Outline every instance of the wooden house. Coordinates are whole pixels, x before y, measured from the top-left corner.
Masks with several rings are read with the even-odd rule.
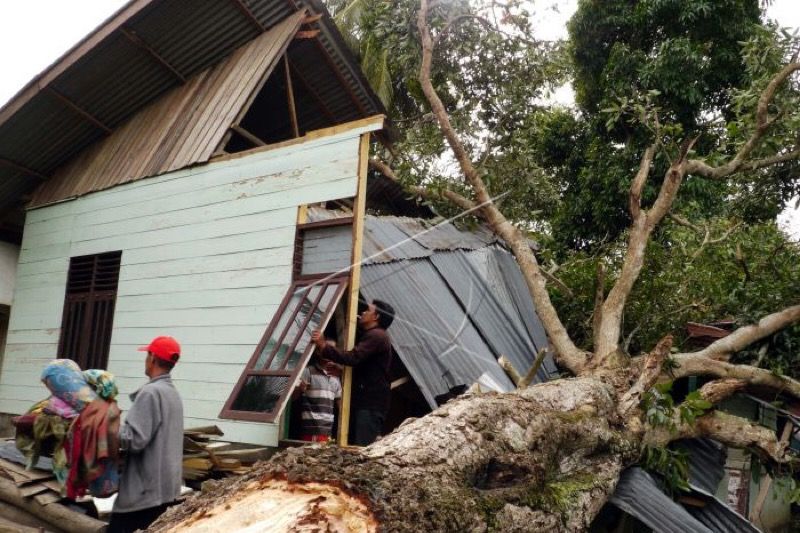
[[[398,356],[388,431],[408,416],[420,416],[473,384],[500,391],[514,387],[497,360],[501,354],[524,373],[548,342],[515,262],[493,235],[412,218],[365,216],[366,203],[405,216],[430,213],[406,199],[397,185],[367,174],[370,143],[384,134],[383,109],[351,57],[319,0],[133,0],[26,87],[0,111],[0,348],[0,420],[21,413],[48,393],[38,379],[43,366],[56,357],[73,358],[84,368],[107,368],[117,376],[122,410],[129,408],[128,394],[145,382],[142,354],[135,349],[157,335],[172,335],[182,343],[184,355],[172,375],[185,403],[185,426],[218,425],[231,441],[275,446],[292,431],[280,421],[297,377],[309,358],[309,331],[320,327],[342,347],[353,346],[358,297],[392,299],[400,315],[391,331]],[[346,368],[339,440],[347,443],[350,373]],[[543,380],[558,372],[549,355],[537,376]]]
[[[323,325],[336,313],[342,346],[353,342],[370,135],[383,129],[383,109],[348,52],[323,5],[316,0],[133,0],[26,86],[0,112],[0,340],[4,348],[0,378],[0,413],[19,414],[47,394],[38,377],[46,362],[56,357],[72,357],[83,367],[106,367],[118,377],[121,408],[129,408],[128,394],[144,382],[142,356],[135,348],[157,335],[168,334],[181,340],[185,354],[174,376],[185,402],[186,426],[219,425],[230,440],[273,445],[279,441],[277,419],[293,381],[308,356],[306,330]],[[348,237],[338,252],[344,263],[335,271],[302,271],[301,248],[327,224],[304,224],[306,205],[328,202],[348,205],[354,216],[335,222],[348,228]],[[247,392],[260,392],[255,406]],[[243,389],[233,392],[241,377]]]

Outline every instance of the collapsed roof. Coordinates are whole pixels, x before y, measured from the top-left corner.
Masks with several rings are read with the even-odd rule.
[[[547,337],[537,315],[521,272],[511,254],[505,250],[495,236],[484,228],[462,230],[449,223],[436,223],[427,220],[389,216],[366,216],[364,232],[360,291],[365,300],[382,299],[392,303],[397,313],[390,332],[395,350],[431,408],[437,407],[436,397],[448,394],[453,388],[478,382],[484,390],[510,391],[515,387],[497,361],[502,354],[509,359],[517,371],[524,374],[532,367],[538,353],[548,345]],[[536,381],[544,381],[558,374],[555,364],[549,353],[537,374]],[[330,215],[320,210],[313,210],[308,214],[313,221]],[[328,246],[336,246],[336,239],[330,239]]]

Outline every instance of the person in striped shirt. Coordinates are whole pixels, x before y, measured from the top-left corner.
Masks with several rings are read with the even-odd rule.
[[[330,440],[333,431],[334,415],[334,407],[341,399],[342,389],[337,370],[337,365],[330,361],[323,361],[314,353],[307,367],[303,370],[298,388],[301,394],[300,400],[301,416],[301,440],[312,442],[325,442]]]

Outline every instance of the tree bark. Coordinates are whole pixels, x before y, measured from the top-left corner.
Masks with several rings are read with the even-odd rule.
[[[152,531],[198,531],[202,528],[224,529],[244,525],[236,519],[246,514],[252,525],[263,519],[265,524],[281,524],[275,531],[537,531],[570,532],[586,530],[615,487],[621,470],[639,457],[637,444],[609,421],[615,419],[614,390],[597,379],[577,378],[533,386],[516,393],[498,394],[490,393],[455,399],[425,418],[408,421],[393,433],[364,449],[341,449],[332,445],[287,449],[242,478],[227,481],[172,510],[151,527]],[[259,513],[256,501],[267,507]]]

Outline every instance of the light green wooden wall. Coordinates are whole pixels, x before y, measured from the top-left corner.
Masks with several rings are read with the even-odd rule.
[[[121,393],[120,405],[123,410],[130,406],[126,395],[145,383],[142,354],[135,349],[157,335],[170,334],[182,342],[184,354],[173,375],[185,403],[186,426],[218,424],[230,440],[276,446],[279,432],[276,425],[217,420],[220,411],[290,283],[297,205],[355,196],[360,134],[375,127],[367,127],[314,141],[178,171],[30,211],[26,221],[4,360],[0,377],[0,413],[21,413],[48,393],[38,379],[43,366],[57,354],[69,257],[122,249],[122,262],[108,369],[116,374]]]

